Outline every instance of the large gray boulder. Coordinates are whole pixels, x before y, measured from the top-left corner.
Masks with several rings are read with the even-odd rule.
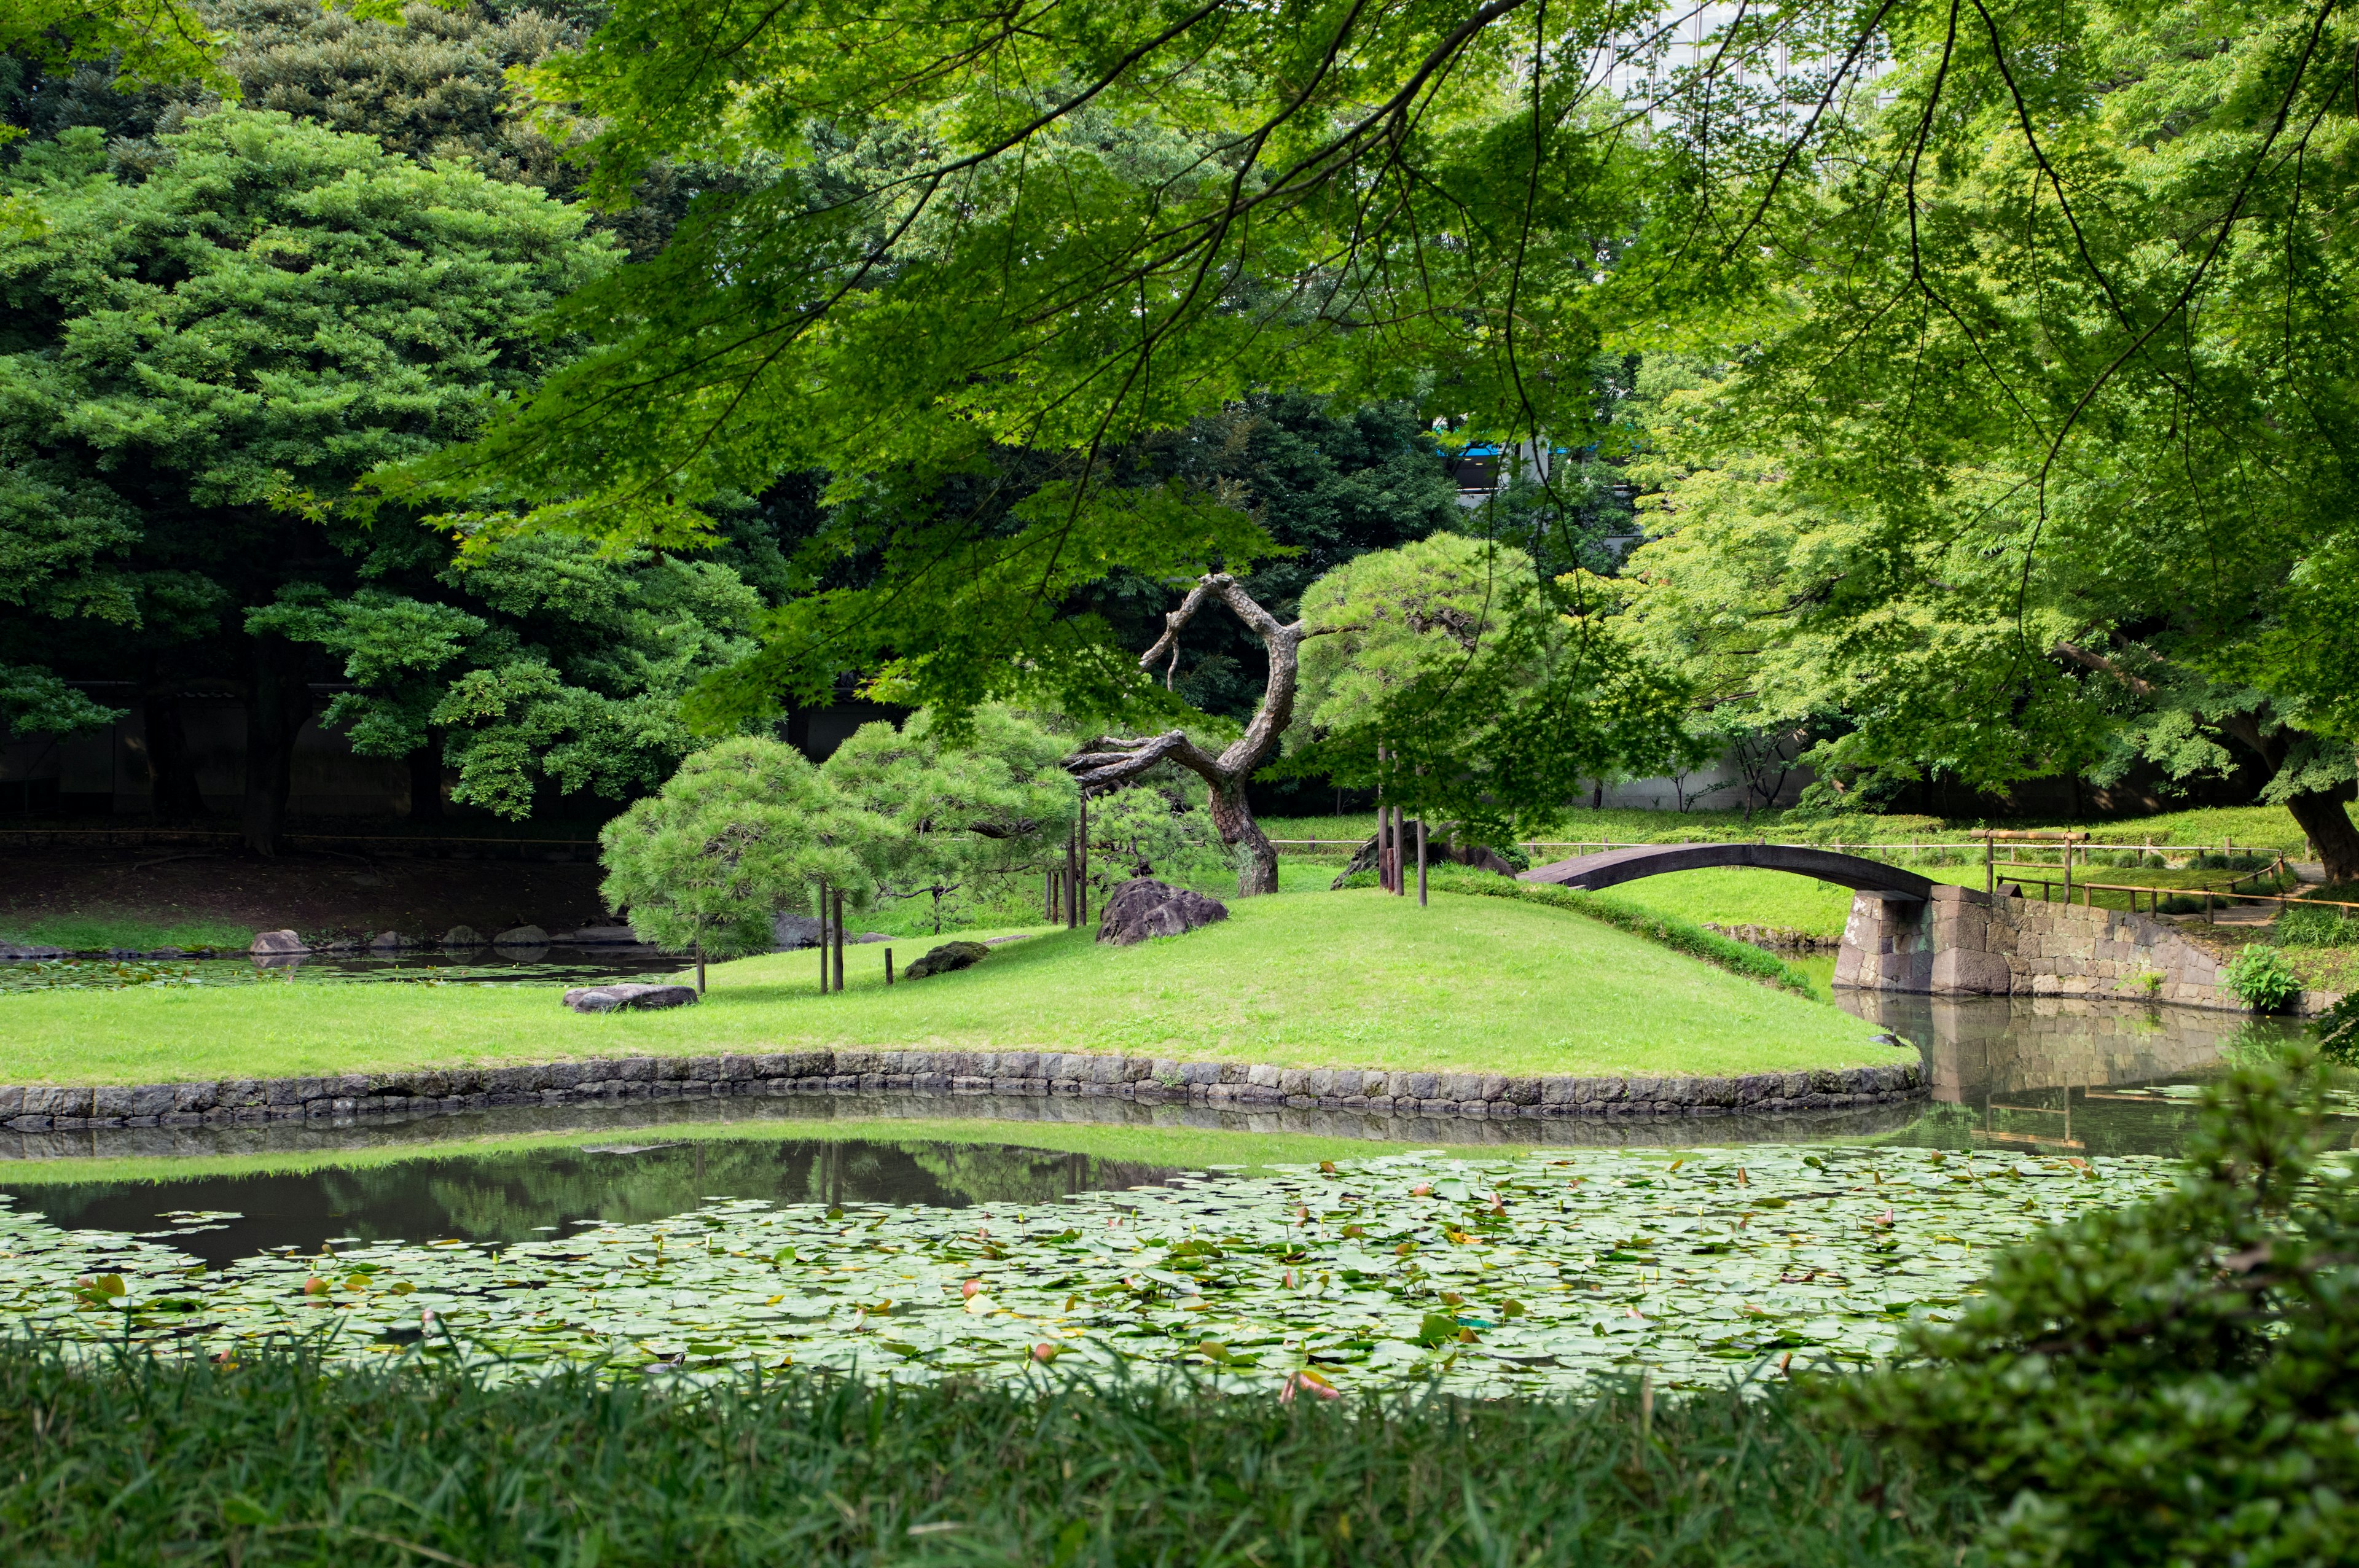
[[[773,916],[773,950],[793,950],[810,947],[820,943],[822,923],[814,917],[780,914]]]
[[[551,941],[549,933],[538,925],[527,925],[502,931],[492,939],[494,947],[506,949],[525,948],[546,948]]]
[[[902,979],[914,979],[965,968],[989,956],[990,948],[983,943],[969,941],[952,941],[934,947],[902,971]]]
[[[602,1013],[615,1011],[640,1011],[659,1010],[692,1004],[698,1000],[694,988],[682,984],[654,984],[629,982],[567,989],[563,998],[566,1006],[579,1012]]]
[[[1172,887],[1153,878],[1137,878],[1115,887],[1105,900],[1096,940],[1125,946],[1151,938],[1180,935],[1227,918],[1229,911],[1220,901],[1189,890]]]
[[[773,951],[806,949],[820,945],[827,930],[817,918],[790,914],[777,914],[773,917]],[[848,945],[874,944],[893,941],[893,937],[885,933],[846,933],[844,939]]]
[[[307,954],[312,950],[293,929],[282,929],[259,933],[254,938],[249,953],[255,957],[275,957]]]
[[[571,933],[552,939],[579,946],[611,946],[639,945],[640,939],[633,927],[627,925],[583,926]]]

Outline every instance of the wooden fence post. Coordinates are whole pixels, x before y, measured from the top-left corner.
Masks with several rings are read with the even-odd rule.
[[[1420,908],[1428,905],[1428,845],[1426,821],[1420,810],[1417,822],[1418,896]]]

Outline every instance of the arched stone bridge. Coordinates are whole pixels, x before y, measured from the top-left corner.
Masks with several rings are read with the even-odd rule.
[[[2006,887],[1997,898],[1867,859],[1808,847],[1751,843],[1635,846],[1567,860],[1524,871],[1519,881],[1591,891],[1667,872],[1730,866],[1781,871],[1850,888],[1855,893],[1838,954],[1834,984],[1865,989],[1959,996],[2006,994],[2134,998],[2214,1007],[2242,1007],[2218,983],[2218,958],[2164,923],[2136,913],[2027,901]]]
[[[1920,903],[1931,897],[1938,883],[1916,873],[1866,859],[1801,846],[1753,843],[1706,843],[1631,847],[1566,860],[1522,872],[1518,880],[1593,891],[1654,875],[1701,869],[1734,866],[1774,870],[1807,876],[1882,898]]]

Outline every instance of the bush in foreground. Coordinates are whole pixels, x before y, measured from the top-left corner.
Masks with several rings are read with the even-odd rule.
[[[2298,1049],[2241,1063],[2209,1094],[2184,1177],[2172,1194],[2148,1205],[2091,1213],[2000,1259],[1982,1296],[1953,1325],[1919,1329],[1890,1372],[1821,1385],[1822,1416],[1887,1441],[1941,1472],[1986,1487],[2004,1509],[1988,1539],[2001,1561],[2047,1564],[2332,1564],[2359,1561],[2359,1184],[2348,1158],[2321,1156],[2322,1087],[2316,1060]]]
[[[131,1361],[79,1372],[51,1356],[20,1347],[0,1351],[0,1531],[20,1561],[396,1563],[792,1563],[1352,1564],[1549,1563],[1951,1565],[1974,1521],[1962,1488],[1926,1495],[1868,1445],[1798,1422],[1785,1396],[1646,1401],[1635,1391],[1584,1402],[1419,1400],[1352,1406],[1136,1388],[1036,1393],[1020,1385],[886,1390],[801,1376],[691,1396],[576,1374],[488,1391],[448,1372],[330,1373],[297,1352],[243,1366]]]

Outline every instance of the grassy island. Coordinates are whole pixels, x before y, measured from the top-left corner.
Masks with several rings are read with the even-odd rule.
[[[16,1082],[128,1083],[361,1072],[439,1064],[473,1065],[589,1056],[860,1047],[1083,1050],[1294,1065],[1483,1070],[1514,1074],[1727,1074],[1885,1063],[1893,1056],[1870,1026],[1834,1009],[1767,988],[1563,910],[1510,901],[1437,894],[1430,908],[1373,892],[1278,894],[1235,903],[1230,920],[1188,935],[1120,949],[1093,943],[1090,932],[1041,932],[1003,946],[973,969],[886,987],[881,945],[849,949],[847,991],[819,995],[813,954],[778,953],[714,967],[703,1002],[677,1011],[582,1016],[563,1010],[552,988],[514,984],[277,984],[41,992],[0,1000],[8,1047],[3,1076]],[[893,945],[904,966],[928,945],[920,939]]]

